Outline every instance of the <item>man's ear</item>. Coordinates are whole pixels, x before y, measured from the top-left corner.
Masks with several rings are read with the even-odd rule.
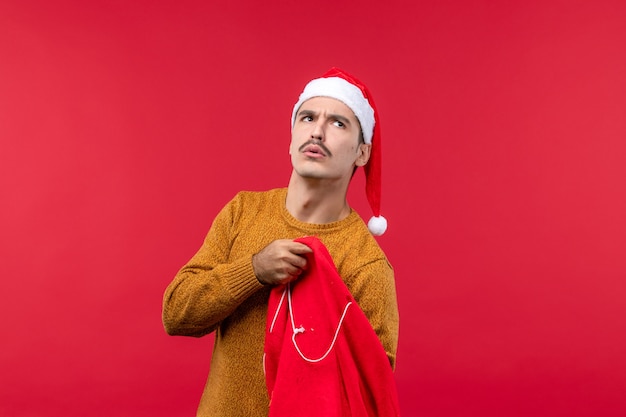
[[[366,165],[369,160],[371,153],[371,144],[367,144],[361,143],[363,144],[359,144],[359,149],[358,151],[359,153],[355,162],[356,167],[357,166],[362,166]]]

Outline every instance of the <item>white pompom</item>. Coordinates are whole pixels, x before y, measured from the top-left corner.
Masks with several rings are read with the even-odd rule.
[[[377,216],[379,217],[373,216],[375,217],[371,217],[368,223],[368,228],[374,236],[379,236],[385,233],[387,229],[387,220],[382,216]]]

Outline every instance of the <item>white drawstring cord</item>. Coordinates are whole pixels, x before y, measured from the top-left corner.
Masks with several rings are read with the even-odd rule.
[[[272,332],[276,321],[284,300],[285,294],[287,290],[288,287],[286,287],[282,294],[280,301],[273,318],[270,328],[270,333]]]
[[[295,326],[293,310],[291,298],[291,291],[289,283],[286,289],[288,297],[288,304],[289,314],[291,318],[292,328],[293,332],[292,337],[292,341],[297,351],[302,358],[304,360],[311,363],[316,363],[321,361],[326,358],[333,348],[337,339],[338,335],[348,309],[352,302],[347,303],[344,309],[336,330],[331,344],[326,352],[320,358],[316,359],[311,359],[305,356],[301,351],[295,339],[296,335],[305,331],[304,326],[297,327]],[[282,297],[281,299],[281,305],[282,303]],[[284,292],[283,295],[284,298]]]
[[[282,294],[270,327],[269,332],[272,333],[274,326],[283,303],[284,302],[285,294],[287,294],[288,304],[288,313],[290,317],[293,332],[292,337],[292,341],[297,351],[302,358],[304,360],[311,363],[316,363],[325,359],[332,350],[335,344],[348,309],[353,302],[348,302],[344,308],[341,318],[335,331],[333,339],[327,351],[319,359],[311,359],[305,356],[300,349],[295,339],[296,335],[305,332],[305,328],[302,326],[296,327],[295,325],[291,295],[291,289],[290,284],[287,284]],[[265,368],[265,356],[263,359]]]

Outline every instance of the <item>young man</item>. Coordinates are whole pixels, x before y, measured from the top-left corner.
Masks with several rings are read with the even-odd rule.
[[[380,130],[373,101],[366,87],[352,76],[334,67],[323,76],[308,83],[293,109],[290,151],[293,170],[287,187],[263,192],[240,192],[218,214],[201,248],[178,273],[165,292],[163,306],[163,323],[168,334],[200,337],[216,330],[215,342],[209,375],[198,410],[198,416],[268,416],[270,402],[265,381],[263,358],[269,295],[272,289],[291,282],[297,285],[298,278],[306,279],[307,260],[312,248],[294,239],[314,235],[327,248],[339,275],[372,327],[389,361],[390,369],[394,368],[398,334],[398,316],[393,269],[372,234],[383,234],[387,223],[380,215]],[[367,226],[347,202],[346,195],[354,170],[362,166],[366,167],[367,195],[376,217]]]

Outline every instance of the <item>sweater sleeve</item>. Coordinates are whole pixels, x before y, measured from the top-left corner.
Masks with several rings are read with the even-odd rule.
[[[259,289],[263,287],[255,277],[252,265],[252,253],[234,260],[229,259],[233,238],[236,234],[234,228],[240,208],[240,201],[237,197],[222,209],[215,219],[200,249],[178,273],[166,289],[163,299],[162,321],[166,331],[169,335],[202,336],[211,332],[245,300]]]
[[[399,317],[393,269],[386,259],[377,259],[361,267],[350,280],[352,282],[351,289],[352,294],[359,306],[363,310],[379,339],[389,359],[392,369],[395,369],[399,327]]]

